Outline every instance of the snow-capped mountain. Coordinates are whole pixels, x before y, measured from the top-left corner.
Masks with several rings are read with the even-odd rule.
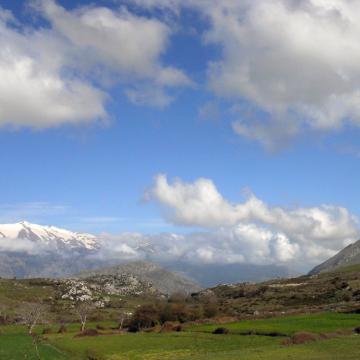
[[[176,234],[164,234],[159,237],[149,236],[133,233],[123,233],[118,236],[104,233],[97,236],[86,233],[80,233],[58,228],[53,226],[43,226],[24,221],[14,224],[0,224],[0,277],[17,277],[21,278],[38,277],[60,277],[69,276],[101,268],[106,268],[138,260],[145,260],[159,264],[170,271],[175,271],[184,275],[190,279],[195,279],[200,285],[213,286],[219,283],[263,280],[277,276],[284,277],[288,276],[288,269],[278,266],[267,266],[263,267],[250,264],[208,264],[191,262],[191,259],[184,258],[181,251],[177,254],[178,246],[174,245]],[[130,268],[134,273],[136,268],[146,274],[157,272],[145,267],[138,262]]]
[[[96,236],[90,234],[74,232],[52,226],[44,226],[23,221],[22,222],[11,224],[0,224],[0,248],[2,240],[6,239],[8,245],[10,240],[16,245],[17,241],[21,242],[26,241],[32,242],[36,246],[44,250],[51,251],[96,251],[101,247]]]

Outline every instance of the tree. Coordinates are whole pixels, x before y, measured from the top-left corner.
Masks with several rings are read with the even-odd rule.
[[[46,311],[46,307],[43,304],[39,303],[24,303],[23,305],[22,303],[19,313],[20,317],[26,326],[28,330],[28,335],[32,335],[34,327],[41,321],[43,320]]]
[[[19,311],[19,315],[26,326],[28,330],[28,335],[32,337],[32,343],[34,347],[37,358],[40,360],[40,356],[38,348],[39,338],[38,334],[33,334],[33,330],[36,325],[41,321],[43,321],[46,311],[46,306],[40,303],[23,303]]]
[[[7,312],[6,311],[6,307],[4,305],[0,304],[0,325],[5,324],[8,322]]]
[[[75,310],[79,317],[81,324],[81,331],[82,333],[85,329],[86,324],[89,314],[93,311],[95,307],[93,303],[87,301],[85,302],[80,302],[75,306]]]
[[[138,328],[139,330],[142,328],[149,328],[154,326],[159,322],[160,318],[160,313],[159,304],[155,305],[156,304],[145,304],[136,309],[136,310],[132,318],[131,325]]]
[[[203,308],[204,316],[207,318],[211,318],[217,315],[218,311],[218,307],[217,305],[212,303],[207,303],[209,304],[205,304]]]
[[[132,312],[122,312],[119,317],[119,329],[123,329],[124,322],[128,322],[130,318],[133,314]]]

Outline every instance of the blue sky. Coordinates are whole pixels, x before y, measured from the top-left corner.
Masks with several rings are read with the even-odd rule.
[[[94,91],[93,98],[84,93],[83,105],[79,108],[67,99],[68,115],[55,116],[57,96],[47,99],[43,92],[39,95],[41,106],[32,112],[31,104],[36,94],[24,91],[17,93],[16,104],[25,111],[19,115],[17,108],[8,106],[0,100],[6,111],[0,113],[0,176],[1,222],[13,222],[23,220],[57,225],[83,231],[120,233],[126,231],[153,234],[170,231],[184,233],[208,229],[204,222],[190,221],[168,214],[181,211],[179,204],[170,203],[157,194],[144,201],[144,193],[156,187],[158,174],[165,174],[175,192],[175,178],[186,188],[201,178],[209,179],[229,204],[242,204],[250,191],[267,206],[285,209],[306,209],[328,205],[345,208],[355,218],[360,216],[358,185],[360,181],[359,112],[356,98],[359,84],[346,80],[346,76],[358,78],[360,71],[339,56],[326,63],[330,71],[321,73],[323,59],[314,51],[314,61],[308,54],[313,44],[296,54],[296,61],[303,60],[300,70],[303,74],[300,80],[289,65],[294,59],[291,46],[281,48],[284,34],[274,33],[274,39],[260,34],[261,26],[251,17],[262,12],[262,6],[274,6],[284,27],[295,15],[300,27],[292,32],[294,44],[303,36],[300,25],[305,11],[315,18],[321,2],[313,0],[314,11],[304,8],[288,9],[286,0],[266,4],[262,1],[217,4],[213,2],[141,1],[56,1],[12,1],[2,0],[3,15],[8,9],[18,21],[3,20],[0,41],[3,48],[8,46],[19,58],[30,58],[34,67],[48,75],[65,82],[81,81]],[[144,58],[154,56],[152,61],[138,64],[135,70],[99,44],[84,39],[89,27],[77,28],[55,23],[62,15],[65,21],[86,15],[90,18],[106,7],[110,22],[118,17],[122,20],[131,15],[130,21],[150,19],[167,27],[169,33],[156,26],[153,36],[166,36],[165,46],[154,41],[152,50],[146,31],[133,35],[130,29],[126,42],[144,47]],[[222,7],[240,16],[230,20],[238,21],[243,34],[253,34],[253,39],[241,40],[237,27],[226,28],[229,19],[221,19]],[[355,230],[327,248],[331,253],[358,235],[358,226],[351,222]],[[16,92],[21,83],[9,78],[9,85],[0,89],[0,93]],[[162,71],[170,67],[177,70],[172,80],[159,81]],[[348,17],[350,4],[334,1],[332,5]],[[252,74],[245,85],[237,85],[242,82],[239,63]],[[256,217],[238,221],[272,226]],[[113,42],[113,48],[125,53],[128,45],[121,43]],[[52,59],[61,54],[59,62],[54,65],[43,55],[43,51]],[[258,43],[278,49],[270,55]],[[329,58],[341,50],[341,44],[329,50]],[[27,49],[20,37],[35,45],[33,49]],[[342,80],[334,80],[338,68],[342,69]],[[114,39],[123,29],[115,24]],[[2,54],[0,68],[10,60]],[[348,36],[351,41],[357,30],[350,28]],[[272,24],[273,19],[264,18],[261,24]],[[337,24],[336,19],[329,19],[325,26]],[[239,44],[227,44],[232,35]],[[48,39],[59,45],[49,48]],[[132,98],[129,89],[136,91],[137,98]],[[241,123],[241,131],[236,131],[236,122]],[[81,40],[76,37],[81,31],[85,35]],[[43,34],[41,40],[34,40],[37,34]],[[30,89],[42,91],[37,85]],[[106,101],[98,93],[106,94]]]

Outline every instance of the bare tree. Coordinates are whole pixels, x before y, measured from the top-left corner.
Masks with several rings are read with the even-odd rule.
[[[19,313],[20,316],[23,322],[26,326],[28,330],[28,335],[32,335],[34,327],[41,321],[43,320],[46,311],[46,307],[43,304],[39,303],[24,303],[21,307]]]
[[[128,321],[133,314],[132,312],[122,312],[119,317],[119,328],[120,330],[123,329],[123,325],[125,321]]]
[[[32,338],[32,343],[34,347],[37,358],[40,360],[40,356],[38,348],[38,344],[40,339],[38,335],[33,333],[34,328],[39,322],[43,320],[46,312],[46,308],[43,304],[39,303],[23,303],[20,309],[19,314],[22,320],[26,326],[29,334]]]
[[[93,303],[89,302],[80,302],[75,306],[75,310],[79,317],[81,324],[81,331],[83,332],[85,329],[86,324],[89,314],[93,311],[95,307]]]

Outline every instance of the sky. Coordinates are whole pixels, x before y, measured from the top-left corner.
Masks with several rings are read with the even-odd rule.
[[[274,263],[315,265],[359,238],[360,128],[360,27],[358,23],[360,4],[351,0],[191,0],[66,1],[62,0],[0,0],[0,222],[6,223],[24,220],[98,234],[111,233],[121,244],[138,237],[163,244],[167,256],[182,256],[195,261],[222,263]]]

